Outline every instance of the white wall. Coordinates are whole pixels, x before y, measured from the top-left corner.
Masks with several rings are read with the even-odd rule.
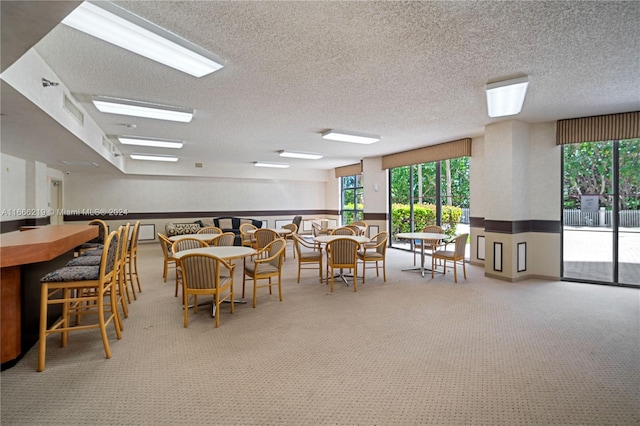
[[[19,219],[27,216],[21,213],[21,210],[27,208],[26,161],[15,157],[4,154],[0,154],[1,179],[0,206],[2,213],[0,220],[5,221]]]
[[[65,178],[65,209],[126,209],[129,213],[160,212],[251,211],[324,209],[326,197],[325,184],[321,182],[299,182],[293,181],[225,179],[210,178],[112,175],[73,173]]]

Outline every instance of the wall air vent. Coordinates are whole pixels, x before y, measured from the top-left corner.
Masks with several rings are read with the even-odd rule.
[[[67,94],[63,95],[64,100],[63,105],[64,109],[68,112],[82,125],[84,125],[84,115]]]
[[[203,167],[203,163],[199,162],[196,162],[195,164],[195,168],[201,168]]]

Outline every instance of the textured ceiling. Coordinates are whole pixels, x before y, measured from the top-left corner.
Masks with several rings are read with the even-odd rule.
[[[287,159],[292,167],[327,169],[356,162],[365,157],[376,156],[482,134],[484,125],[500,120],[487,117],[484,84],[524,74],[531,79],[522,112],[515,119],[531,122],[640,110],[640,2],[350,2],[120,1],[116,4],[197,44],[223,58],[224,69],[198,79],[125,51],[59,24],[34,47],[108,136],[120,134],[185,139],[180,161],[245,164],[255,161],[281,161],[276,152],[281,149],[320,152],[326,156],[320,161]],[[187,125],[101,114],[88,102],[90,95],[104,95],[195,108],[195,118]],[[367,146],[326,141],[318,134],[331,127],[381,135],[381,142]],[[53,158],[42,151],[40,161],[51,162]],[[137,124],[137,129],[126,129],[127,122]],[[122,152],[132,152],[128,147],[117,145]]]

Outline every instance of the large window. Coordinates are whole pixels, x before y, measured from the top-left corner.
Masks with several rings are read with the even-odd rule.
[[[391,225],[392,235],[402,232],[420,231],[427,225],[440,225],[449,236],[467,232],[469,213],[469,157],[465,157],[399,167],[390,169],[391,192],[390,196],[391,208]],[[412,242],[405,240],[392,241],[392,246],[403,247]]]
[[[584,281],[640,286],[640,138],[617,141],[574,143],[563,145],[563,278]]]
[[[342,196],[341,211],[341,216],[342,224],[348,224],[357,221],[364,220],[364,204],[363,195],[362,174],[347,176],[341,177],[341,192]]]

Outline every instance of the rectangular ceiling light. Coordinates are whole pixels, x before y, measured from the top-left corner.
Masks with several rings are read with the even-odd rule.
[[[365,144],[369,144],[377,142],[380,140],[380,136],[373,135],[360,133],[335,130],[332,129],[322,133],[322,138],[331,140],[354,143]]]
[[[178,161],[178,157],[174,156],[162,155],[142,154],[132,153],[129,158],[136,160],[155,161],[174,162]]]
[[[289,164],[283,163],[263,162],[256,162],[253,164],[257,167],[261,167],[278,168],[286,168],[290,167]]]
[[[122,99],[106,97],[93,97],[92,101],[96,108],[101,112],[131,116],[172,121],[183,122],[191,122],[193,115],[193,111],[181,108]]]
[[[123,144],[128,145],[145,146],[149,147],[170,148],[178,149],[183,147],[183,141],[154,138],[145,138],[125,136],[118,136],[118,140]]]
[[[223,67],[220,62],[213,54],[198,46],[110,2],[89,2],[85,1],[61,22],[66,25],[107,42],[196,77],[201,77],[216,71]]]
[[[322,154],[309,152],[299,152],[282,150],[278,152],[281,157],[308,159],[320,159],[324,156]]]
[[[486,85],[486,91],[488,110],[488,115],[493,118],[518,114],[521,111],[529,81],[528,76],[492,83]]]

